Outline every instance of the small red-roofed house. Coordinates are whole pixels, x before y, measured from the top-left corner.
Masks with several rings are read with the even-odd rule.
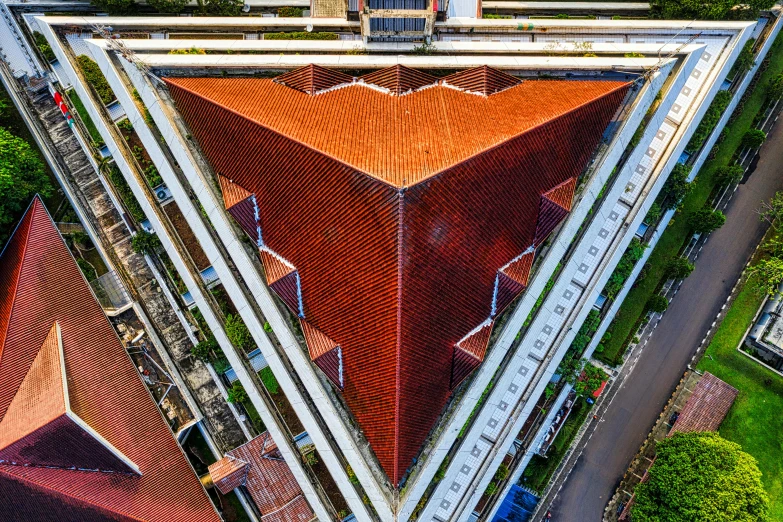
[[[218,522],[220,518],[107,319],[40,199],[36,197],[0,256],[0,512],[2,521],[157,521]]]
[[[265,432],[247,443],[227,453],[225,457],[209,466],[210,475],[215,485],[221,493],[226,494],[239,487],[243,487],[253,500],[261,515],[264,522],[308,522],[316,517],[309,506],[292,472],[284,460],[272,438]]]

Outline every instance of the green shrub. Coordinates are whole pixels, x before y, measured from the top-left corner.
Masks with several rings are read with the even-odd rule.
[[[617,295],[632,272],[634,267],[644,254],[646,247],[638,238],[634,238],[628,248],[619,261],[617,266],[605,286],[602,293],[608,297],[613,298]]]
[[[263,384],[270,394],[277,394],[279,391],[279,384],[276,379],[270,367],[267,366],[260,371],[259,374]]]
[[[718,186],[725,187],[738,183],[744,175],[744,168],[739,165],[727,165],[716,170],[715,176]]]
[[[95,269],[90,263],[85,260],[81,258],[76,258],[77,265],[78,265],[88,282],[91,282],[97,279],[97,274]]]
[[[99,67],[97,63],[85,55],[79,55],[76,59],[78,65],[88,84],[91,85],[104,105],[107,105],[116,99],[116,97],[109,84]]]
[[[487,19],[510,19],[513,17],[510,15],[504,15],[492,13],[486,13],[482,15],[482,18]]]
[[[761,146],[765,141],[767,136],[765,132],[759,129],[751,129],[746,132],[743,136],[742,141],[742,145],[751,149],[755,149]]]
[[[133,126],[129,119],[125,118],[116,124],[119,129],[129,132],[133,132]]]
[[[644,223],[648,225],[655,225],[659,220],[662,214],[662,209],[660,205],[656,202],[654,202],[649,209],[647,214],[644,219]]]
[[[44,57],[47,61],[51,62],[56,59],[55,55],[45,36],[39,32],[35,31],[34,34],[35,43],[38,48],[41,52]]]
[[[753,55],[753,48],[755,43],[755,39],[751,38],[744,45],[727,76],[729,79],[733,79],[738,75],[740,75],[746,72],[752,68],[754,64]]]
[[[225,357],[219,357],[212,363],[214,369],[217,374],[222,374],[231,369],[231,365]]]
[[[227,401],[233,404],[246,402],[248,400],[248,396],[246,391],[243,386],[239,381],[235,381],[232,386],[228,391]]]
[[[263,38],[265,40],[338,40],[339,38],[336,33],[326,32],[318,32],[296,31],[294,32],[264,33]]]
[[[496,494],[498,490],[497,484],[494,482],[490,482],[487,487],[484,493],[484,495],[489,496],[487,497],[492,496]]]
[[[722,226],[725,222],[725,215],[720,211],[705,207],[691,214],[688,218],[688,223],[693,232],[699,234],[708,233]]]
[[[107,173],[107,178],[114,187],[125,205],[128,211],[135,221],[140,222],[144,221],[146,217],[140,205],[136,199],[130,187],[115,164],[112,164]]]
[[[666,297],[656,294],[649,298],[646,304],[646,309],[650,312],[659,313],[663,313],[668,307],[669,303]]]
[[[625,53],[624,56],[626,58],[644,58],[644,54],[636,52],[628,52],[630,53]]]
[[[277,8],[277,13],[278,17],[282,17],[286,18],[291,17],[303,17],[303,9],[296,7],[285,6]]]
[[[191,349],[191,354],[195,357],[204,361],[210,360],[209,359],[213,353],[213,349],[217,347],[217,343],[214,337],[210,336],[209,338],[195,345]]]
[[[693,185],[687,181],[689,175],[691,170],[690,166],[678,163],[673,169],[655,201],[664,210],[676,209],[692,189]]]
[[[147,4],[151,7],[162,13],[172,13],[176,14],[181,12],[186,7],[190,0],[147,0]]]
[[[508,477],[510,473],[509,469],[505,464],[501,464],[498,468],[493,479],[499,481],[505,480]]]
[[[144,255],[152,255],[161,244],[160,240],[157,234],[150,233],[143,229],[141,229],[132,237],[131,242],[134,252]]]
[[[202,49],[198,48],[194,46],[189,49],[174,49],[170,50],[168,54],[173,55],[204,55],[207,53]]]
[[[697,152],[702,146],[717,124],[730,102],[733,96],[731,92],[727,90],[721,90],[716,95],[686,147],[686,151],[693,153]]]
[[[307,465],[312,466],[314,466],[318,464],[318,459],[314,451],[310,451],[303,456],[305,461]]]
[[[239,315],[227,314],[225,322],[225,327],[226,335],[234,346],[249,352],[254,346],[254,342],[251,334]]]

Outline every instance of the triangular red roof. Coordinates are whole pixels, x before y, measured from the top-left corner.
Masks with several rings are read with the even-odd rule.
[[[487,97],[431,81],[428,74],[395,67],[366,75],[357,81],[312,97],[265,78],[165,78],[172,96],[213,169],[253,194],[259,219],[251,222],[248,209],[229,209],[253,239],[260,226],[264,247],[280,255],[295,271],[269,285],[290,309],[341,347],[318,364],[333,376],[337,367],[345,400],[392,483],[400,483],[452,394],[450,386],[475,369],[478,358],[455,353],[455,345],[471,331],[509,305],[524,288],[534,253],[510,269],[521,281],[497,273],[553,230],[567,213],[563,205],[569,190],[551,192],[556,202],[542,196],[583,173],[631,84],[612,81],[525,80]],[[397,96],[363,83],[371,80],[408,94]],[[418,84],[402,82],[412,77],[423,78]],[[505,77],[481,70],[479,76]]]
[[[52,325],[59,325],[62,355],[67,374],[67,403],[75,418],[61,415],[44,425],[54,428],[36,441],[36,455],[50,459],[59,448],[63,461],[56,464],[68,465],[68,456],[75,457],[70,463],[74,466],[89,456],[70,451],[70,443],[89,433],[90,445],[100,441],[88,430],[92,430],[135,465],[141,474],[19,465],[5,461],[0,464],[0,505],[7,506],[2,515],[4,522],[52,519],[73,520],[218,521],[218,515],[142,381],[40,200],[36,197],[0,258],[0,331],[4,331],[0,348],[0,426],[7,421],[16,434],[26,431],[18,409],[36,396],[35,383],[41,386],[40,394],[55,395],[30,411],[31,426],[45,422],[61,411],[66,399],[59,385]],[[18,494],[30,495],[22,499],[13,498]]]

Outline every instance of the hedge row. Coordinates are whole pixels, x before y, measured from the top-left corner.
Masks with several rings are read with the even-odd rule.
[[[335,33],[327,32],[315,32],[297,31],[293,32],[265,33],[263,36],[264,40],[337,40],[339,36]]]

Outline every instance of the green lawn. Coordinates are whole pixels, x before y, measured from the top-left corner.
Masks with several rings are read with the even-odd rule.
[[[664,232],[648,260],[649,269],[645,278],[637,283],[624,300],[608,330],[612,337],[604,344],[604,350],[594,356],[609,365],[616,365],[622,362],[622,358],[631,336],[635,331],[644,315],[645,306],[650,296],[658,291],[663,281],[665,267],[672,258],[676,257],[691,236],[686,217],[704,206],[713,190],[715,183],[714,175],[717,169],[729,163],[740,145],[745,132],[750,129],[756,116],[764,104],[766,97],[766,86],[772,78],[783,71],[783,34],[776,39],[768,54],[769,66],[758,81],[757,86],[744,103],[741,114],[726,126],[727,131],[726,138],[717,146],[715,157],[704,164],[693,183],[693,188],[689,195],[684,199],[681,211],[677,213]]]
[[[80,99],[75,90],[69,90],[68,95],[73,105],[73,107],[77,113],[87,129],[92,141],[97,144],[102,145],[104,141],[93,121],[90,117],[83,103]]]
[[[750,284],[746,284],[730,308],[697,368],[712,373],[739,390],[739,395],[719,431],[722,436],[739,444],[757,459],[763,475],[762,480],[771,500],[771,520],[783,520],[783,378],[736,350],[764,297]],[[765,385],[764,380],[772,380],[770,385]]]

